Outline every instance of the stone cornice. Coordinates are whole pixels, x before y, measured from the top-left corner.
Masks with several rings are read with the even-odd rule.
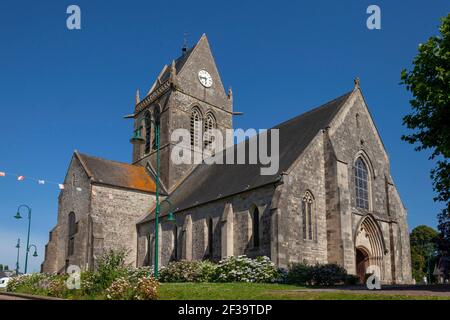
[[[172,81],[168,80],[162,84],[155,90],[150,94],[145,97],[140,103],[136,105],[135,110],[135,116],[139,114],[142,110],[148,107],[148,106],[159,98],[169,90],[171,86],[171,82]]]

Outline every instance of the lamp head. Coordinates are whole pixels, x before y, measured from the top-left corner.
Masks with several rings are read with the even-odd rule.
[[[16,215],[13,217],[16,219],[21,219],[22,218],[19,211],[17,211]]]
[[[173,212],[169,212],[167,221],[171,222],[175,222],[176,221],[174,216]]]
[[[134,144],[142,144],[146,141],[141,137],[141,130],[140,128],[136,130],[135,129],[133,137],[130,140],[131,143]]]
[[[36,250],[33,254],[33,257],[38,257],[37,251]]]

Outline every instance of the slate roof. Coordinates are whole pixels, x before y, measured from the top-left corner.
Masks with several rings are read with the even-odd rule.
[[[180,72],[195,47],[194,45],[193,47],[189,48],[179,57],[175,60],[175,67],[177,74]],[[161,84],[163,83],[170,78],[171,67],[170,69],[171,64],[169,64],[165,71],[159,78],[159,80]],[[161,85],[157,85],[150,93],[156,90]]]
[[[202,164],[196,167],[180,186],[169,196],[175,213],[199,205],[258,187],[277,182],[280,178],[281,173],[286,172],[307,147],[320,130],[326,128],[353,91],[351,91],[316,108],[278,125],[273,128],[279,130],[279,171],[274,175],[260,175],[261,164],[224,165],[216,164],[212,165]],[[236,156],[236,149],[245,146],[247,151],[248,140],[234,146]],[[141,223],[151,220],[150,214]],[[161,216],[167,214],[162,207]]]
[[[108,160],[80,153],[76,151],[75,154],[79,158],[89,177],[93,182],[130,189],[154,193],[156,190],[156,185],[154,181],[147,172],[145,168],[141,166],[134,165]]]

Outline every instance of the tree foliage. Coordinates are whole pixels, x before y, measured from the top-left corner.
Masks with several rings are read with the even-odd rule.
[[[414,279],[419,282],[422,281],[423,277],[427,274],[429,265],[430,267],[434,266],[437,260],[437,246],[439,234],[436,230],[430,227],[422,225],[413,229],[410,235],[411,251],[411,255],[413,274]]]
[[[430,172],[436,194],[435,201],[445,202],[445,207],[438,216],[441,235],[441,250],[448,251],[450,241],[450,118],[450,14],[443,18],[440,28],[440,35],[430,37],[426,43],[419,45],[418,54],[413,61],[413,69],[409,71],[403,70],[401,74],[401,81],[412,94],[413,98],[410,102],[412,109],[412,113],[405,116],[403,121],[407,128],[413,130],[411,134],[402,136],[403,140],[416,145],[416,150],[431,150],[430,159],[436,160],[436,167]]]

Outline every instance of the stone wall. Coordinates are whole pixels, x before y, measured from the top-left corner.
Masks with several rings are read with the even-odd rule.
[[[92,255],[94,260],[92,265],[95,265],[95,261],[105,252],[110,250],[125,249],[128,254],[126,262],[136,266],[137,254],[137,239],[136,224],[148,214],[155,204],[155,196],[151,194],[120,188],[109,187],[101,185],[94,185],[92,188],[93,193],[92,200],[92,211],[91,215],[92,225],[92,236],[89,242],[92,249]]]
[[[175,214],[176,223],[168,222],[165,218],[161,219],[160,236],[160,264],[165,265],[175,257],[174,248],[174,230],[177,226],[177,259],[198,260],[208,259],[216,261],[231,255],[246,255],[252,257],[264,255],[270,257],[271,253],[270,210],[274,187],[271,185],[246,192],[187,210]],[[138,226],[138,265],[153,264],[152,248],[148,247],[148,242],[154,244],[154,220]],[[251,212],[257,207],[260,214],[259,230],[260,246],[256,248],[253,245]],[[211,217],[213,224],[213,241],[212,258],[209,254],[208,241],[208,221]],[[150,251],[150,261],[148,259]]]
[[[324,159],[323,148],[322,133],[318,131],[318,134],[292,167],[291,167],[283,178],[284,183],[281,187],[281,195],[278,205],[280,216],[278,233],[280,241],[279,248],[279,253],[280,257],[279,264],[282,267],[286,267],[291,263],[305,262],[311,264],[327,262],[327,232],[325,190]],[[314,236],[312,240],[305,238],[303,234],[302,200],[308,190],[314,198],[313,205],[313,224],[312,222]]]
[[[52,231],[46,251],[46,256],[42,268],[43,272],[65,272],[67,265],[77,265],[84,269],[86,268],[87,258],[87,244],[86,240],[88,236],[87,232],[88,218],[90,211],[90,181],[78,159],[73,156],[64,182],[65,189],[60,192],[58,199],[58,210],[57,225]],[[77,232],[74,236],[74,251],[72,255],[68,255],[69,234],[68,217],[70,212],[74,212],[76,219]]]
[[[92,185],[77,157],[73,157],[64,183],[65,187],[60,193],[58,203],[58,214],[57,225],[52,232],[47,246],[45,259],[42,268],[42,272],[65,272],[66,267],[70,265],[77,265],[83,270],[94,270],[97,259],[105,252],[111,250],[124,249],[128,252],[127,263],[136,265],[137,243],[136,223],[146,216],[155,203],[155,195],[132,190],[101,185]],[[76,219],[76,232],[74,236],[74,252],[70,256],[68,251],[69,241],[69,233],[68,217],[70,212],[74,212]]]
[[[41,272],[44,273],[53,273],[58,271],[57,266],[57,256],[58,254],[57,249],[58,227],[59,226],[55,226],[49,233],[49,240],[45,247],[45,257],[43,262],[41,265]]]

